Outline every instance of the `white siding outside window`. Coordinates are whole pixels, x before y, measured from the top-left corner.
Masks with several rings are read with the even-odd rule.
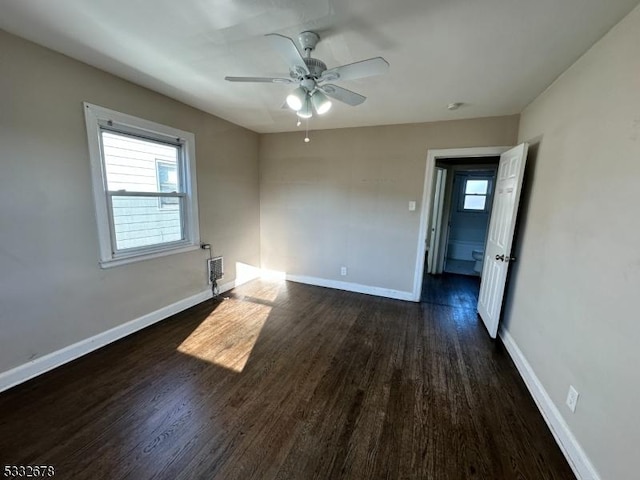
[[[85,103],[85,116],[87,127],[100,246],[100,262],[103,267],[107,267],[167,254],[198,248],[199,243],[194,152],[195,142],[193,134]]]

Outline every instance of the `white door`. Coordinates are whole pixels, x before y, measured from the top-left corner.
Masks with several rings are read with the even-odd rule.
[[[442,220],[444,201],[444,197],[446,182],[446,169],[440,168],[435,168],[435,179],[433,207],[431,216],[430,237],[430,241],[428,255],[428,273],[433,274],[442,273],[442,270],[438,271],[437,260],[439,257],[439,251],[441,243],[440,239],[442,228]]]
[[[523,143],[502,154],[500,158],[488,235],[485,250],[482,276],[477,309],[491,337],[495,338],[497,334],[507,274],[510,262],[514,259],[511,254],[512,243],[528,148],[528,143]]]

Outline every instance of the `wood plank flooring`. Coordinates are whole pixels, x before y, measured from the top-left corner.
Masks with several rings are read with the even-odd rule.
[[[255,281],[230,293],[227,300],[206,302],[0,395],[0,465],[54,465],[59,479],[302,479],[573,479],[573,475],[502,345],[489,339],[472,308],[444,303],[410,303],[287,282]]]
[[[438,275],[424,274],[421,296],[421,302],[466,309],[476,310],[477,306],[480,283],[480,277],[458,274],[445,273]]]

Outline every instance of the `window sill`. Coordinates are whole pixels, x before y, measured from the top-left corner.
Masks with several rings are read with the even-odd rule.
[[[128,264],[175,254],[183,253],[200,249],[199,245],[188,245],[171,249],[154,252],[127,257],[118,258],[100,261],[100,266],[102,269],[106,269]]]

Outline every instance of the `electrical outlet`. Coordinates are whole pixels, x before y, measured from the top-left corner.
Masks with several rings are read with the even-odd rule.
[[[342,266],[340,270],[340,275],[342,276],[346,276],[347,274],[347,268],[346,266]]]
[[[566,403],[569,408],[572,412],[575,412],[577,401],[578,401],[579,393],[574,387],[570,385],[569,390],[567,396]]]
[[[416,202],[414,201],[409,201],[409,206],[408,204],[409,210],[410,211],[415,211],[416,209]]]

